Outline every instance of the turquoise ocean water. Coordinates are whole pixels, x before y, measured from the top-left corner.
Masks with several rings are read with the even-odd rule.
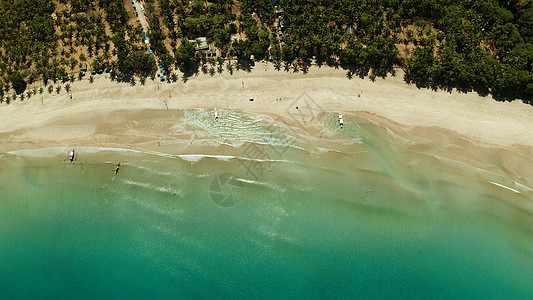
[[[323,117],[325,128],[322,134],[332,141],[329,148],[320,142],[298,141],[291,148],[276,149],[262,143],[246,143],[232,150],[212,149],[210,153],[176,156],[101,149],[97,151],[80,148],[76,164],[62,163],[63,155],[39,157],[28,152],[6,153],[0,160],[0,295],[4,299],[25,298],[303,298],[483,298],[524,299],[533,297],[533,219],[527,203],[533,200],[532,184],[531,161],[527,161],[517,175],[505,166],[510,154],[478,149],[459,139],[451,141],[408,142],[391,130],[360,119],[349,119],[343,132],[336,129],[333,115]],[[261,147],[269,156],[238,160],[250,153],[250,145]],[[114,165],[106,162],[123,161],[120,174],[113,174]],[[253,162],[255,173],[248,172],[244,162]]]

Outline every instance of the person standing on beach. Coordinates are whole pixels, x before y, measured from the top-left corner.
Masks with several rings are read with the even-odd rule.
[[[69,154],[69,162],[72,163],[74,161],[75,157],[75,152],[74,147],[71,152]]]

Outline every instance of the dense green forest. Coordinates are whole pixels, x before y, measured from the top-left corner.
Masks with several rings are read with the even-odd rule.
[[[185,73],[207,71],[210,64],[212,75],[216,64],[221,72],[224,61],[221,57],[237,59],[239,67],[252,65],[251,54],[257,60],[267,59],[273,61],[277,69],[306,71],[311,63],[339,66],[346,69],[348,77],[354,76],[375,78],[394,74],[399,67],[404,70],[406,82],[425,88],[450,90],[473,91],[502,100],[522,99],[533,104],[533,0],[405,0],[210,0],[146,0],[142,2],[150,21],[150,38],[153,51],[161,64],[171,70],[180,70]],[[64,78],[75,73],[82,62],[88,62],[93,69],[108,67],[119,76],[154,76],[156,70],[155,61],[143,48],[142,33],[130,1],[114,0],[64,0],[56,1],[40,0],[22,1],[13,0],[0,2],[0,87],[1,96],[12,88],[21,93],[31,81]],[[210,46],[220,54],[216,59],[202,51],[194,51],[194,45],[187,41],[205,36]]]

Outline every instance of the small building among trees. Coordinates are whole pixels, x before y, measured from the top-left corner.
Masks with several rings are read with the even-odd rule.
[[[207,42],[207,38],[205,37],[200,37],[195,40],[189,40],[189,42],[195,43],[196,47],[195,48],[196,51],[204,50],[208,50],[209,48],[209,46]]]

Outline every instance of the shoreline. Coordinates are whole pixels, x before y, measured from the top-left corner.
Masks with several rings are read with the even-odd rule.
[[[265,116],[271,119],[284,122],[304,130],[309,135],[317,134],[311,121],[321,112],[341,112],[345,115],[354,115],[360,118],[379,119],[402,131],[411,132],[426,128],[437,128],[445,130],[478,145],[493,148],[533,147],[533,110],[529,105],[518,102],[498,102],[488,97],[481,97],[474,93],[464,94],[456,92],[432,91],[405,84],[401,78],[403,74],[374,81],[359,78],[347,79],[344,71],[326,67],[312,67],[307,74],[277,71],[270,64],[267,71],[260,65],[250,72],[236,71],[231,76],[225,71],[212,77],[204,74],[189,78],[188,82],[162,83],[148,79],[145,85],[111,82],[105,74],[96,77],[92,85],[87,78],[71,84],[73,99],[69,100],[68,93],[59,94],[37,94],[26,100],[0,105],[0,138],[3,142],[0,152],[5,152],[16,141],[25,141],[33,148],[52,144],[65,146],[93,144],[99,128],[103,123],[120,126],[126,122],[135,121],[127,115],[160,110],[181,112],[190,109],[218,109],[239,112],[261,118]],[[304,111],[307,104],[312,109]],[[248,101],[251,96],[255,101]]]
[[[0,155],[9,156],[47,157],[64,160],[73,146],[84,156],[79,158],[80,164],[115,164],[118,160],[128,165],[128,156],[139,154],[145,157],[179,158],[181,164],[192,165],[204,158],[228,161],[244,158],[244,142],[269,144],[262,139],[265,124],[287,124],[298,142],[291,146],[294,153],[280,157],[272,152],[270,158],[295,161],[320,157],[316,164],[334,170],[346,168],[345,162],[357,167],[353,170],[400,180],[409,177],[408,186],[417,187],[417,178],[432,168],[444,175],[437,182],[455,182],[456,178],[472,178],[477,187],[530,214],[533,210],[532,203],[526,199],[532,194],[533,137],[529,138],[533,129],[533,113],[527,104],[490,102],[485,109],[493,119],[485,122],[483,113],[474,105],[486,99],[463,94],[421,91],[411,86],[398,86],[398,77],[382,81],[346,80],[336,69],[316,70],[312,76],[284,74],[284,78],[272,78],[275,74],[257,72],[239,74],[234,78],[199,76],[186,83],[167,84],[158,91],[156,82],[133,87],[100,79],[93,84],[83,81],[73,83],[74,100],[68,100],[68,95],[44,95],[44,104],[34,98],[0,107]],[[294,102],[302,89],[310,97],[307,104],[320,106],[313,118],[302,120],[297,118],[303,104],[296,110]],[[360,127],[379,142],[376,147],[360,143],[352,126]],[[280,82],[296,89],[280,88],[277,94],[283,94],[283,100],[276,100],[272,87],[262,88],[266,82]],[[345,124],[344,132],[336,127],[338,110],[343,112]],[[220,123],[234,121],[226,128],[213,120],[216,107]],[[247,90],[234,90],[245,80],[251,87]],[[360,92],[361,86],[376,87],[367,91],[363,88],[361,97],[348,95]],[[353,83],[349,89],[338,90],[343,83]],[[400,103],[387,100],[395,93]],[[496,111],[509,106],[509,113]],[[514,130],[506,130],[505,124],[511,124]],[[327,78],[320,77],[324,71],[329,74]],[[292,82],[284,83],[283,79],[293,78]],[[255,101],[248,101],[251,93]],[[463,124],[456,120],[470,120]]]

